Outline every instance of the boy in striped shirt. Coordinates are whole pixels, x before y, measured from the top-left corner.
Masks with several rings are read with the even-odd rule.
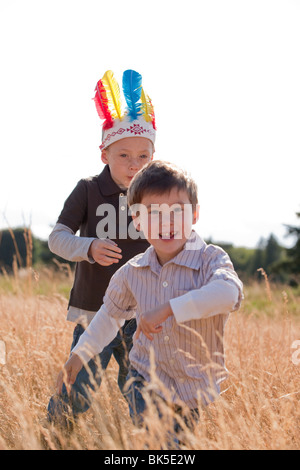
[[[156,161],[148,164],[135,175],[128,190],[128,201],[136,229],[143,232],[150,245],[146,252],[131,259],[114,274],[107,289],[102,306],[72,352],[71,356],[58,376],[57,387],[59,393],[64,380],[67,387],[71,386],[82,367],[106,346],[126,320],[136,317],[137,329],[133,339],[133,347],[129,356],[131,367],[128,377],[129,383],[127,395],[131,417],[137,423],[143,422],[143,416],[147,408],[144,393],[151,381],[153,366],[158,380],[152,397],[169,402],[177,410],[188,409],[191,416],[197,416],[199,405],[211,403],[220,392],[220,384],[226,377],[223,343],[224,328],[230,312],[239,309],[242,297],[242,285],[227,254],[219,247],[206,244],[192,228],[199,218],[199,210],[196,183],[182,170],[164,161]]]

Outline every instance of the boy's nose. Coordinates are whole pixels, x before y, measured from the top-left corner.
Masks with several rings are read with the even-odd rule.
[[[129,163],[129,166],[130,170],[137,171],[142,167],[143,163],[141,160],[141,159],[136,158],[132,158]]]
[[[174,229],[174,216],[172,211],[170,212],[165,212],[167,213],[162,212],[160,218],[160,225],[162,230],[165,231],[172,230],[173,227]]]

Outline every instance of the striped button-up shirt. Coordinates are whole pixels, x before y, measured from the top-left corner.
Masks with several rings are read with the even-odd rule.
[[[224,328],[230,312],[239,308],[242,297],[242,285],[227,254],[219,247],[207,244],[193,231],[191,236],[180,253],[164,265],[160,265],[153,247],[129,261],[114,274],[106,292],[103,305],[73,351],[85,360],[98,353],[113,339],[116,332],[112,319],[122,322],[136,316],[137,324],[141,314],[157,307],[169,301],[174,314],[162,324],[163,330],[154,336],[152,342],[141,333],[138,339],[134,338],[129,358],[132,366],[150,383],[154,365],[152,358],[154,357],[156,376],[163,387],[158,387],[157,393],[179,405],[183,402],[190,408],[196,408],[200,401],[205,404],[213,400],[220,390],[220,383],[226,376],[223,342]],[[221,295],[216,308],[206,304],[207,296],[203,295],[209,286],[214,286],[215,291],[208,293],[208,298],[214,299]],[[225,297],[226,290],[235,294],[222,303],[222,291]],[[149,353],[152,347],[153,354]],[[168,390],[166,395],[164,388]]]

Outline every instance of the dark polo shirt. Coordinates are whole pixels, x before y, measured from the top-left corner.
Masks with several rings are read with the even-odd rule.
[[[69,306],[91,311],[97,311],[102,304],[106,289],[113,274],[130,259],[136,255],[145,251],[149,246],[148,242],[142,238],[134,240],[128,237],[123,238],[132,219],[128,214],[127,205],[125,211],[126,199],[126,191],[122,190],[112,179],[107,164],[101,174],[96,176],[80,180],[75,188],[66,201],[57,222],[68,226],[75,234],[79,229],[81,237],[92,237],[97,238],[97,226],[102,219],[107,217],[107,212],[102,211],[102,215],[96,215],[99,206],[103,204],[109,204],[114,207],[116,216],[114,219],[116,223],[116,233],[110,238],[116,242],[122,251],[122,260],[109,266],[102,266],[97,263],[90,263],[86,261],[76,263],[74,284],[70,295]]]

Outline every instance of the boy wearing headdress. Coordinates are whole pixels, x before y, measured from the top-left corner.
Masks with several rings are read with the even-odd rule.
[[[103,298],[111,277],[120,266],[139,253],[144,252],[150,244],[143,238],[132,239],[128,234],[128,228],[131,221],[127,208],[127,189],[134,175],[147,163],[153,159],[156,129],[153,108],[149,99],[142,89],[142,77],[132,69],[123,73],[123,90],[127,105],[127,111],[123,114],[119,87],[111,71],[107,71],[96,86],[95,100],[96,108],[100,118],[104,120],[102,132],[101,159],[105,166],[102,172],[96,176],[80,180],[65,202],[63,209],[49,238],[49,247],[52,252],[67,260],[76,262],[75,277],[69,300],[67,320],[76,323],[71,350],[76,345],[80,337],[103,303]],[[93,358],[89,363],[89,373],[83,368],[69,394],[64,386],[60,395],[51,397],[48,406],[48,421],[69,426],[77,415],[84,412],[90,407],[91,401],[87,388],[95,389],[95,384],[101,385],[101,372],[106,369],[113,354],[119,366],[118,384],[122,393],[128,370],[128,354],[132,345],[132,336],[136,328],[135,319],[125,322],[123,327],[102,352],[99,356],[101,371]],[[115,331],[113,319],[111,331]],[[75,235],[79,229],[79,236]]]

